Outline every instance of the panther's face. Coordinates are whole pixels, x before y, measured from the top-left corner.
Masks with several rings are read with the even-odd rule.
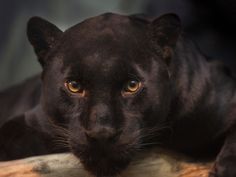
[[[96,176],[115,176],[129,164],[134,153],[142,148],[146,143],[165,122],[170,105],[171,95],[167,61],[171,57],[168,54],[177,38],[179,28],[177,16],[167,15],[150,22],[133,17],[110,14],[104,14],[85,21],[63,32],[45,20],[35,17],[30,20],[28,26],[28,32],[29,40],[33,45],[43,67],[43,84],[41,104],[46,113],[56,125],[64,127],[67,131],[67,140],[71,150],[81,161],[87,170]]]

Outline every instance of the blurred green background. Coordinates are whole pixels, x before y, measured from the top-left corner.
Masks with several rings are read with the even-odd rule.
[[[26,36],[26,25],[29,18],[33,16],[40,16],[55,24],[63,30],[89,17],[97,15],[106,12],[112,12],[124,14],[143,13],[153,16],[157,16],[164,13],[171,12],[177,13],[182,19],[184,28],[199,45],[202,50],[209,55],[218,58],[222,58],[231,68],[236,66],[235,61],[235,27],[236,17],[235,12],[235,2],[228,0],[205,1],[200,3],[196,0],[40,0],[36,1],[30,0],[0,0],[0,86],[0,90],[19,82],[41,71],[41,67],[38,63],[32,48],[29,43]]]

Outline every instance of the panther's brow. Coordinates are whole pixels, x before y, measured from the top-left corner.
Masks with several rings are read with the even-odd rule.
[[[139,64],[134,64],[135,68],[135,69],[139,75],[145,78],[147,78],[150,74],[155,73],[157,73],[158,67],[158,63],[153,59],[152,58],[150,63],[151,63],[150,67],[151,66],[150,70],[145,70],[144,67],[143,67]]]

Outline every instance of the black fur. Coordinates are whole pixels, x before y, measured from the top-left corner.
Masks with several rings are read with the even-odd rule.
[[[153,20],[148,20],[134,16],[124,16],[107,13],[102,15],[89,19],[63,32],[54,25],[38,17],[34,17],[29,21],[27,34],[43,68],[41,84],[39,77],[27,81],[23,84],[9,89],[0,94],[0,127],[0,159],[7,160],[41,154],[70,151],[78,157],[89,172],[98,177],[115,176],[125,169],[132,159],[133,154],[151,144],[161,144],[167,147],[195,156],[207,157],[218,154],[214,169],[210,175],[217,177],[234,177],[236,173],[234,166],[236,165],[236,146],[234,142],[236,138],[235,119],[236,112],[235,105],[236,100],[235,95],[236,84],[234,79],[223,65],[209,59],[200,52],[198,48],[181,33],[181,26],[179,18],[173,14],[167,14]],[[126,82],[131,79],[135,79],[142,83],[140,90],[134,94],[125,96],[121,93]],[[84,97],[69,92],[65,85],[68,80],[78,80],[86,91],[86,95]]]

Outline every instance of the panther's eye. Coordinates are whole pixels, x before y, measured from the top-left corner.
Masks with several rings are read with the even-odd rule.
[[[124,96],[127,95],[133,94],[137,92],[141,87],[141,85],[142,85],[140,81],[136,80],[129,80],[125,85],[122,91],[122,93]]]
[[[66,88],[72,93],[77,94],[79,94],[81,96],[85,96],[85,91],[79,82],[75,81],[68,81],[66,82],[65,83]]]

